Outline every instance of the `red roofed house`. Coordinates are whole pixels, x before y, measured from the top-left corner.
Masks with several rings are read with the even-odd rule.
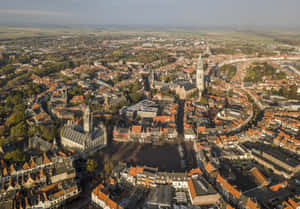
[[[205,205],[216,204],[218,201],[220,197],[220,196],[205,179],[204,179],[200,177],[196,178],[189,178],[188,181],[188,186],[189,196],[193,205]]]
[[[281,189],[285,188],[288,184],[288,182],[286,181],[283,182],[269,187],[271,191],[272,190],[274,192],[279,191]]]
[[[259,185],[268,185],[269,183],[259,170],[255,167],[251,169],[250,172],[254,177],[256,181]]]
[[[124,209],[114,201],[113,200],[109,198],[110,197],[101,191],[101,190],[103,187],[103,185],[99,185],[93,190],[91,196],[92,202],[104,209]]]
[[[77,95],[79,96],[74,96],[71,100],[70,102],[73,103],[83,103],[84,101],[84,99],[83,95]]]
[[[249,198],[246,204],[245,209],[259,209],[259,207],[257,207],[257,203],[254,202]]]
[[[284,209],[300,209],[300,202],[295,202],[294,200],[290,199],[288,201],[284,201],[284,207],[285,205]]]

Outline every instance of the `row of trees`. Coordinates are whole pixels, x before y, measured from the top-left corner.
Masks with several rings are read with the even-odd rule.
[[[285,97],[285,98],[290,99],[300,100],[300,94],[298,94],[298,87],[295,85],[291,86],[290,88],[282,87],[277,91],[276,89],[272,89],[271,92],[273,94]]]
[[[117,49],[119,50],[112,51],[110,55],[108,56],[103,57],[102,60],[104,62],[116,62],[120,60],[127,61],[145,63],[152,63],[152,62],[160,60],[162,64],[166,64],[171,63],[176,61],[173,57],[169,56],[167,51],[159,49],[155,50],[142,50],[135,53],[127,53],[122,49]]]
[[[62,62],[57,62],[53,63],[51,62],[44,64],[42,68],[38,68],[34,69],[34,71],[37,75],[42,76],[47,76],[51,74],[56,73],[64,69],[69,68],[73,68],[74,66],[73,62],[71,61],[66,61]]]
[[[100,175],[103,179],[104,178],[110,175],[112,170],[113,170],[114,166],[114,164],[108,155],[101,152],[100,154],[99,152],[99,156],[100,158],[102,163],[101,164],[103,165],[99,165],[97,161],[95,159],[91,158],[89,158],[86,162],[86,170],[90,173],[94,172],[97,168],[101,166],[103,169]]]
[[[222,77],[228,82],[230,82],[235,75],[237,70],[235,65],[229,64],[225,64],[227,65],[224,65],[218,69],[217,75],[218,77]]]
[[[16,149],[16,150],[9,152],[4,155],[4,159],[8,161],[19,162],[24,162],[25,160],[25,156],[23,152],[18,149]]]
[[[287,78],[285,72],[281,71],[277,71],[273,66],[267,63],[262,63],[264,64],[257,64],[247,69],[246,76],[245,74],[244,82],[258,82],[262,81],[263,77],[265,77],[265,75],[268,79],[275,80],[279,80]]]
[[[17,95],[7,97],[7,105],[12,105],[13,107],[12,112],[5,122],[5,126],[10,130],[10,136],[15,137],[25,137],[27,134],[28,126],[25,120],[26,120],[25,108],[26,108],[24,104],[23,103],[23,99],[21,94],[15,94]]]

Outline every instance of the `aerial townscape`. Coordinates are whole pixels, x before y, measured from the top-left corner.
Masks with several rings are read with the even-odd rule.
[[[42,26],[45,17],[59,16],[61,12],[48,12],[43,16],[43,11],[0,9],[0,18],[15,14],[17,23],[0,24],[0,209],[52,209],[56,208],[71,209],[300,209],[300,29],[232,28],[139,26],[129,27],[114,25],[75,25],[67,27],[57,24]],[[32,25],[17,19],[20,15],[24,18],[43,17]]]

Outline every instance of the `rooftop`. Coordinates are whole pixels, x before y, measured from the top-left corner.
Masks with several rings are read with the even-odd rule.
[[[148,195],[148,199],[147,202],[149,205],[164,206],[166,207],[171,206],[172,198],[172,187],[167,185],[160,185],[149,192],[151,193]]]

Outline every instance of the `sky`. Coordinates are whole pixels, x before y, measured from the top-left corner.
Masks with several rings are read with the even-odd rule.
[[[202,27],[225,27],[240,26],[244,27],[251,26],[259,26],[300,27],[300,0],[0,0],[0,24],[10,25],[35,24],[80,25],[100,25],[149,26]]]

